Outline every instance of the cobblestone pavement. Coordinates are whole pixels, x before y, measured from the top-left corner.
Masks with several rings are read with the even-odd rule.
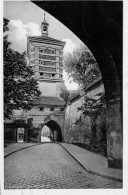
[[[122,188],[122,183],[117,181],[105,178],[89,173],[73,158],[61,145],[53,143],[45,143],[43,144],[24,149],[5,157],[4,166],[5,164],[4,171],[5,189],[71,189],[102,188],[102,189],[109,188],[111,189]]]

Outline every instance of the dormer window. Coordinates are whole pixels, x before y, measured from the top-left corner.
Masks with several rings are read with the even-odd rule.
[[[44,107],[40,107],[39,109],[40,111],[44,111]]]
[[[51,106],[50,111],[54,111],[54,108],[52,107]]]

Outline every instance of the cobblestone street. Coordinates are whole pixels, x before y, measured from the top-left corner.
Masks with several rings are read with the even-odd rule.
[[[5,166],[4,171],[5,189],[80,189],[93,188],[91,189],[98,188],[109,188],[113,189],[122,187],[122,183],[117,181],[92,174],[89,173],[73,158],[61,145],[53,143],[43,143],[43,144],[24,149],[14,153],[6,157],[4,163]]]

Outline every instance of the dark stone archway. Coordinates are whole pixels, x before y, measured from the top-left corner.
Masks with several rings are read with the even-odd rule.
[[[61,129],[59,125],[60,124],[56,124],[58,123],[53,120],[51,120],[46,123],[44,124],[49,127],[53,135],[53,141],[58,142],[62,142],[62,134]]]
[[[34,3],[51,14],[66,26],[86,44],[91,51],[95,57],[99,65],[101,71],[104,84],[105,88],[107,109],[106,123],[107,129],[107,144],[108,166],[121,167],[122,161],[122,133],[123,135],[121,122],[122,120],[122,27],[123,1],[42,1],[34,2]]]

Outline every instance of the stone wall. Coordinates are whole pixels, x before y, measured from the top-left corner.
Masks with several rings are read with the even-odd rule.
[[[107,125],[107,147],[108,165],[109,167],[122,168],[123,149],[123,134],[121,120],[121,110],[120,99],[113,99],[113,101],[109,102],[108,101],[107,108],[108,108],[107,111],[106,119]]]
[[[72,143],[81,143],[86,145],[90,145],[91,144],[92,132],[92,125],[90,116],[84,117],[81,110],[79,112],[77,108],[82,106],[85,100],[84,101],[84,96],[80,96],[79,94],[78,98],[74,99],[74,101],[71,101],[69,105],[67,105],[65,112],[65,123],[64,132],[65,142]],[[106,114],[105,112],[103,113],[97,117],[96,124],[95,140],[98,144],[99,143],[96,147],[100,147],[100,142],[102,142],[104,146],[102,147],[106,147],[106,129],[105,122],[106,124],[105,118],[106,118],[105,114]],[[87,92],[86,95],[87,96],[93,98],[91,97],[97,96],[95,95],[104,91],[104,87],[103,84],[99,84],[101,85],[94,87],[96,88],[92,90]],[[100,148],[96,150],[101,150]],[[103,151],[103,153],[107,153],[105,152]]]
[[[84,125],[80,125],[79,122],[79,119],[82,112],[77,109],[78,107],[82,106],[82,105],[84,102],[84,97],[81,97],[81,98],[77,100],[71,104],[67,106],[65,113],[65,141],[70,143],[75,142],[79,142],[83,143],[85,141],[84,136],[85,138],[85,132],[87,132],[90,128],[89,122],[90,120],[91,119],[87,118],[85,123]],[[77,123],[78,121],[78,124],[75,123]]]
[[[67,106],[65,114],[65,141],[70,143],[75,142],[86,143],[90,140],[88,140],[91,135],[92,131],[91,126],[91,118],[87,116],[85,119],[82,115],[82,112],[77,109],[79,107],[84,103],[84,99],[82,96],[81,98],[77,100],[70,105]],[[101,135],[102,137],[101,132],[102,126],[104,125],[105,121],[105,114],[103,115],[99,115],[96,121],[96,135],[97,139],[100,139]]]

